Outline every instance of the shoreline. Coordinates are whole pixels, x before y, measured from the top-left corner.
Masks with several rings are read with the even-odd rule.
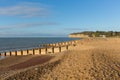
[[[66,42],[62,42],[49,44],[45,44],[41,47],[33,48],[29,49],[31,48],[27,49],[19,50],[12,51],[9,51],[1,53],[0,52],[0,56],[14,56],[27,55],[40,55],[41,54],[46,55],[44,54],[48,54],[52,53],[50,54],[56,53],[67,50],[67,48],[73,46],[77,44],[77,42],[81,39],[77,40],[71,40]]]
[[[17,50],[23,50],[37,48],[41,48],[45,46],[43,45],[52,44],[64,42],[73,41],[74,40],[78,40],[78,38],[73,38],[65,37],[61,37],[53,38],[55,37],[49,38],[50,37],[42,38],[43,37],[35,38],[35,39],[31,37],[30,39],[28,38],[19,38],[21,39],[17,38],[4,38],[1,40],[4,41],[4,39],[8,42],[10,41],[10,43],[2,44],[0,51],[0,53],[11,51],[17,51],[15,50],[19,51]],[[23,46],[18,43],[25,44]],[[18,40],[16,42],[13,40]],[[5,42],[0,42],[3,43]],[[7,48],[5,47],[8,46]],[[14,42],[14,46],[13,44]],[[7,45],[8,44],[10,45]]]

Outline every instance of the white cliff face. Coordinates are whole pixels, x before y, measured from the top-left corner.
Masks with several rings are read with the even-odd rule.
[[[70,34],[69,37],[74,38],[85,38],[90,37],[88,35],[80,34]]]

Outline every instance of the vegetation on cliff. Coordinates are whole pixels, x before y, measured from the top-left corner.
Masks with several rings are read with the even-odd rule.
[[[83,31],[85,32],[80,32],[69,34],[72,35],[77,35],[81,34],[88,35],[90,37],[104,37],[102,36],[109,37],[120,37],[120,32],[114,31]]]

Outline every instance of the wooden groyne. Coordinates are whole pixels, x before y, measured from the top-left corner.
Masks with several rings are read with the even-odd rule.
[[[31,49],[20,50],[10,51],[0,53],[0,56],[15,56],[28,55],[39,55],[48,54],[52,54],[64,51],[68,50],[72,47],[76,46],[79,41],[80,40],[74,40],[72,41],[62,42],[50,44],[46,44],[42,45],[44,47],[40,47]]]

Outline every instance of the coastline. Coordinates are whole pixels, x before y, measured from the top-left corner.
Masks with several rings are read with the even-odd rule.
[[[70,48],[68,51],[58,52],[60,54],[46,54],[49,56],[55,56],[42,64],[36,64],[36,66],[26,67],[28,68],[12,71],[16,73],[6,76],[7,79],[5,80],[19,79],[26,80],[31,77],[35,80],[47,80],[45,79],[53,80],[54,78],[59,79],[66,80],[80,79],[85,80],[83,79],[92,80],[100,79],[111,80],[118,80],[120,79],[119,75],[120,71],[119,65],[120,61],[119,56],[120,58],[120,38],[86,38],[79,41],[76,46]],[[23,56],[25,57],[21,59],[24,60],[21,62],[24,62],[31,59],[36,56],[39,56],[37,55],[29,55],[27,56]],[[5,64],[4,63],[4,61],[7,61],[7,58],[3,60],[2,59],[3,63],[1,62],[0,61],[0,65],[5,66],[3,67],[8,66],[6,67],[6,71],[9,72],[9,70],[7,70],[7,67],[13,62],[9,62]],[[19,57],[18,62],[16,60],[14,64],[19,64],[21,63],[20,56],[18,56],[16,57]],[[21,77],[19,76],[23,75],[26,77]],[[11,56],[15,58],[16,56]],[[0,74],[0,75],[4,75],[2,74]],[[10,59],[9,57],[8,59]],[[40,76],[37,76],[38,75]]]
[[[6,56],[8,57],[13,56],[31,55],[40,55],[51,54],[60,52],[65,51],[66,51],[69,46],[69,48],[73,46],[73,45],[77,45],[75,44],[80,40],[69,40],[71,41],[62,42],[47,44],[43,44],[42,47],[38,47],[34,48],[26,49],[17,50],[4,52],[0,53],[0,58],[1,56],[3,60]]]

